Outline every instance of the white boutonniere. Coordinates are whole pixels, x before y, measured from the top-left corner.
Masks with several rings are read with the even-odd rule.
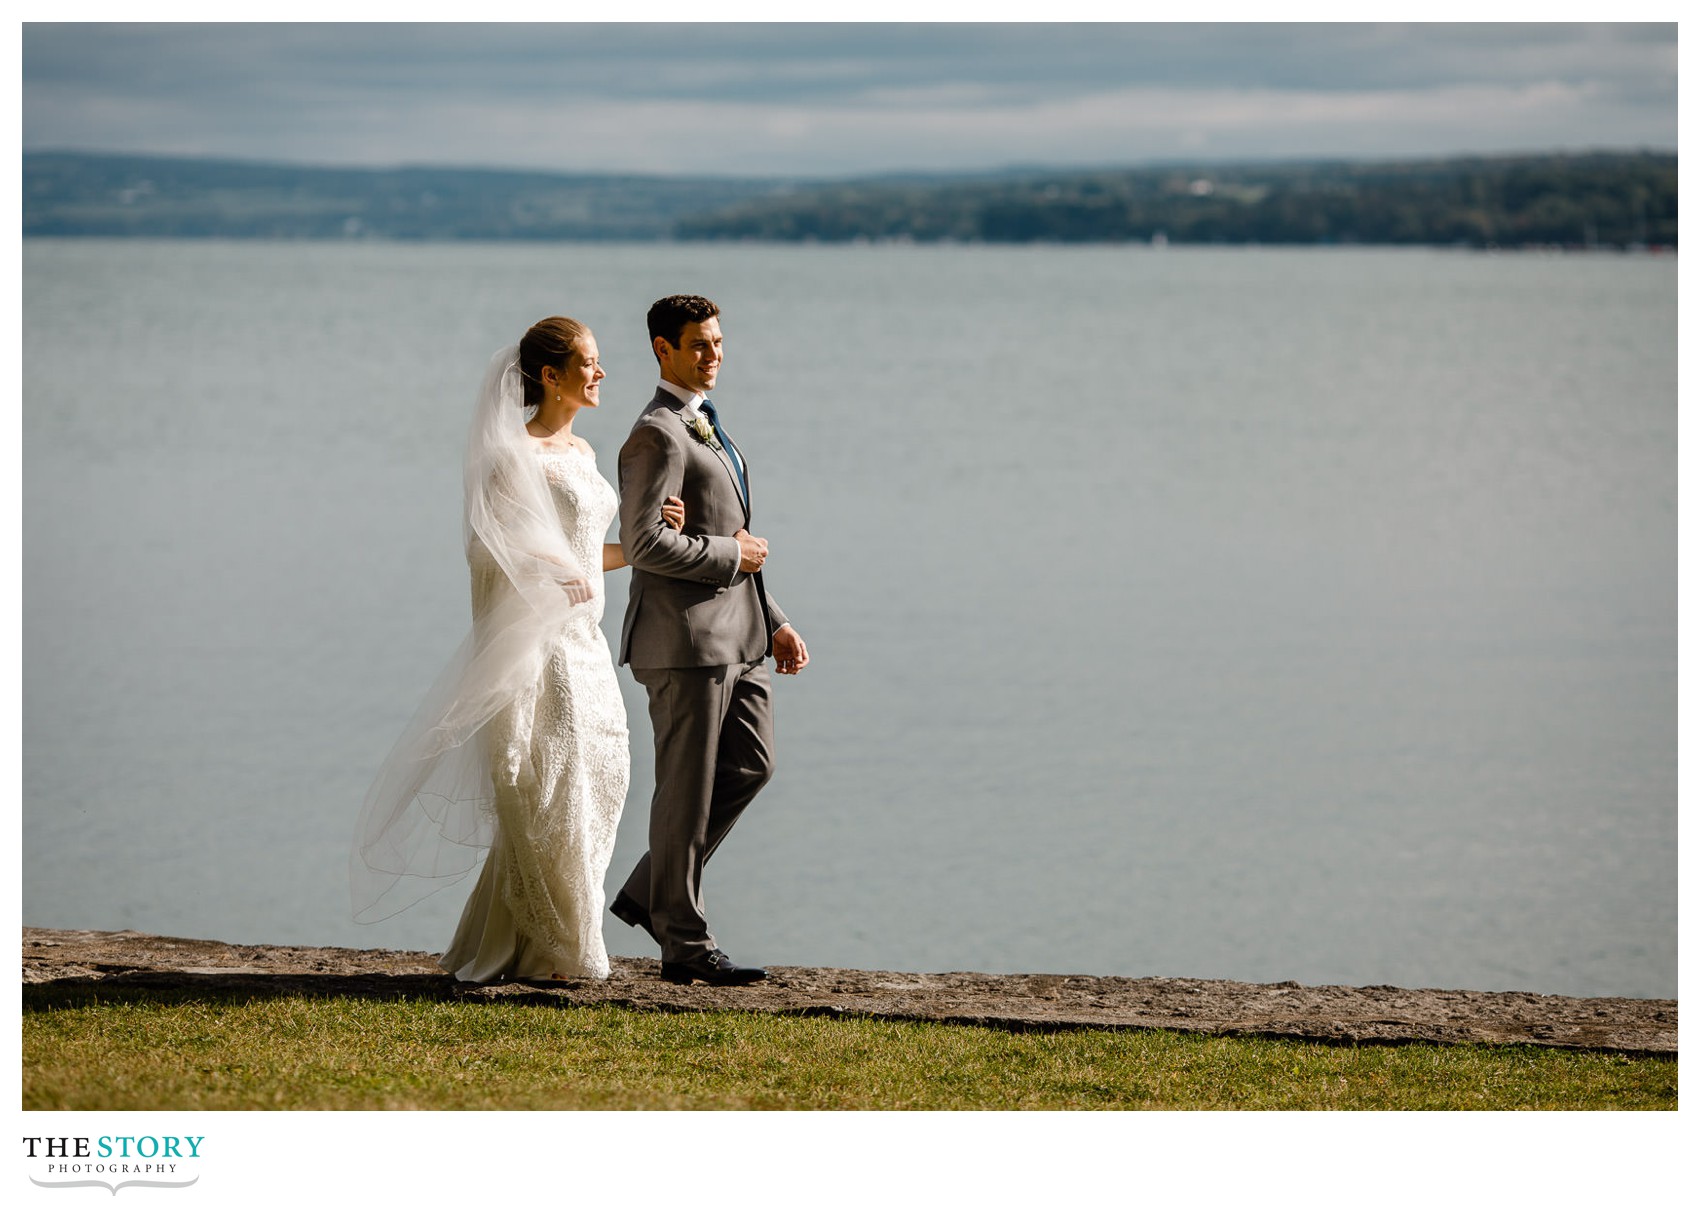
[[[721,449],[720,444],[716,438],[714,429],[708,418],[699,414],[693,418],[681,418],[692,431],[698,440],[716,450]]]

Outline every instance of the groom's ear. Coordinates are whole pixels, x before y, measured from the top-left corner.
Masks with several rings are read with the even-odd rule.
[[[658,362],[663,361],[672,347],[665,337],[659,335],[652,338],[652,351]]]

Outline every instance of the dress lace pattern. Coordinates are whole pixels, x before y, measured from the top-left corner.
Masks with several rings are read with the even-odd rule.
[[[588,453],[537,448],[571,552],[595,586],[593,609],[578,611],[553,642],[536,683],[486,725],[483,735],[494,783],[495,838],[442,965],[463,980],[564,976],[606,977],[610,970],[602,934],[603,886],[629,781],[629,746],[625,709],[607,644],[599,625],[603,612],[602,543],[617,506],[617,495]],[[472,561],[473,618],[478,619],[512,589],[500,568],[487,556]]]

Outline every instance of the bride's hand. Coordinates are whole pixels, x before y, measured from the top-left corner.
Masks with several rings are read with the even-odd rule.
[[[676,531],[682,531],[685,517],[684,503],[680,497],[671,496],[666,499],[661,509],[664,522]]]
[[[587,579],[576,579],[562,583],[562,587],[566,592],[571,603],[577,605],[590,601],[594,595],[593,587]]]

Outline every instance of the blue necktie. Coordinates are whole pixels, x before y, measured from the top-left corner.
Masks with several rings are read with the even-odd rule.
[[[709,420],[718,440],[727,453],[737,474],[742,493],[747,507],[749,500],[748,486],[741,460],[720,424],[716,411],[711,401],[705,398],[701,401],[699,406],[702,412]]]

